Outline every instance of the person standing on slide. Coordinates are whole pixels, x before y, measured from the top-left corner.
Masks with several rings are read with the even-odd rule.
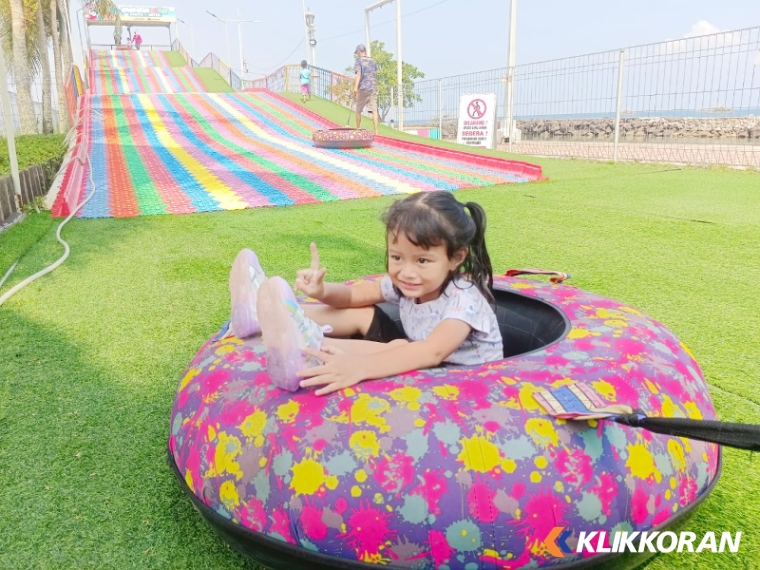
[[[354,54],[356,58],[355,71],[354,94],[356,98],[356,129],[361,128],[362,112],[366,106],[372,114],[375,135],[378,135],[378,118],[377,97],[378,93],[377,76],[377,65],[374,59],[367,56],[366,47],[364,44],[359,44],[356,48]]]

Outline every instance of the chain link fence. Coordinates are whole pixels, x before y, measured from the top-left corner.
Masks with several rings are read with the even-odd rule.
[[[760,26],[518,66],[513,71],[515,131],[511,141],[500,145],[500,149],[533,155],[611,160],[634,160],[697,164],[722,164],[741,167],[760,167]],[[497,116],[503,128],[508,112],[504,105],[508,72],[507,67],[470,74],[416,82],[414,86],[416,101],[405,112],[405,126],[439,128],[444,139],[455,140],[460,96],[474,93],[495,93],[497,97]]]
[[[42,133],[43,127],[42,123],[43,119],[42,104],[42,86],[40,78],[36,78],[32,83],[31,90],[34,112],[37,122],[37,132]],[[11,119],[15,128],[16,133],[20,133],[20,117],[17,99],[15,82],[10,72],[7,77],[11,110]],[[54,130],[58,132],[58,101],[55,83],[53,80],[51,87],[52,109],[52,118]],[[0,137],[5,138],[5,122],[6,118],[1,104],[0,106]]]

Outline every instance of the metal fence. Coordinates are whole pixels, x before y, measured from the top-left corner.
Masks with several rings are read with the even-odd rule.
[[[354,77],[313,66],[307,66],[311,73],[311,80],[310,91],[312,95],[349,107],[354,107],[353,91]],[[262,78],[252,81],[252,87],[265,88],[278,93],[300,93],[300,78],[301,66],[293,64],[280,67],[274,72]],[[395,87],[388,89],[380,89],[378,96],[378,107],[381,120],[388,122],[395,122],[395,115],[393,106],[395,100],[393,96]],[[366,109],[364,114],[368,116]]]
[[[210,52],[201,61],[196,61],[179,40],[175,39],[171,46],[171,51],[176,51],[183,55],[188,64],[194,68],[202,67],[215,69],[221,76],[236,91],[241,91],[249,88],[253,86],[253,81],[241,78],[227,63],[215,54]]]
[[[35,115],[37,122],[37,129],[38,133],[42,133],[42,84],[40,78],[36,77],[31,84],[31,92]],[[7,76],[12,119],[16,132],[20,132],[20,121],[19,110],[17,102],[15,81],[11,72]],[[58,101],[55,81],[52,81],[51,89],[52,107],[52,117],[54,129],[58,131]],[[5,137],[5,115],[0,105],[0,137]]]
[[[312,95],[343,104],[347,104],[351,97],[353,82],[353,78],[340,73],[333,72],[329,70],[313,66],[307,66],[311,73],[310,91]],[[285,65],[265,77],[252,81],[252,87],[265,88],[275,92],[300,92],[300,74],[302,69],[300,65]]]
[[[15,127],[16,133],[20,132],[20,119],[18,106],[15,91],[9,90],[9,95],[11,107],[12,120]],[[37,132],[42,134],[42,109],[41,94],[36,94],[33,89],[33,102],[34,110],[37,121]],[[57,100],[53,100],[52,117],[54,129],[58,131],[58,111]],[[0,105],[0,137],[5,137],[5,115]]]
[[[511,141],[500,148],[526,154],[611,160],[616,159],[760,167],[760,27],[749,28],[517,66],[513,74],[515,132]],[[460,98],[462,94],[493,93],[497,95],[498,116],[501,121],[509,115],[505,107],[507,67],[477,73],[416,82],[414,88],[416,102],[405,111],[405,125],[441,128],[443,138],[455,139]]]

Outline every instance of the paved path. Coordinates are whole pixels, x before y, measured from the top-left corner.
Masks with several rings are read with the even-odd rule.
[[[760,168],[760,145],[742,144],[738,143],[724,144],[710,142],[705,144],[693,143],[650,142],[634,143],[625,142],[618,145],[618,160],[627,160],[705,165],[716,164],[738,167]],[[537,140],[512,144],[512,152],[538,156],[613,160],[613,142],[549,141]],[[500,144],[499,150],[508,151],[508,144]]]

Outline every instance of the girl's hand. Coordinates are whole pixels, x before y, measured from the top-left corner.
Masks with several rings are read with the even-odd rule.
[[[327,270],[325,267],[320,269],[319,256],[315,243],[310,243],[311,253],[311,265],[309,269],[305,269],[297,271],[297,278],[295,284],[296,289],[301,291],[309,297],[321,301],[324,296],[324,284],[323,279]]]
[[[322,361],[323,365],[312,367],[298,372],[298,376],[306,379],[300,382],[300,386],[304,388],[318,386],[323,386],[314,393],[318,396],[328,394],[355,385],[364,380],[359,371],[360,367],[356,356],[347,354],[331,346],[324,346],[320,351],[309,348],[305,349],[306,353]]]

